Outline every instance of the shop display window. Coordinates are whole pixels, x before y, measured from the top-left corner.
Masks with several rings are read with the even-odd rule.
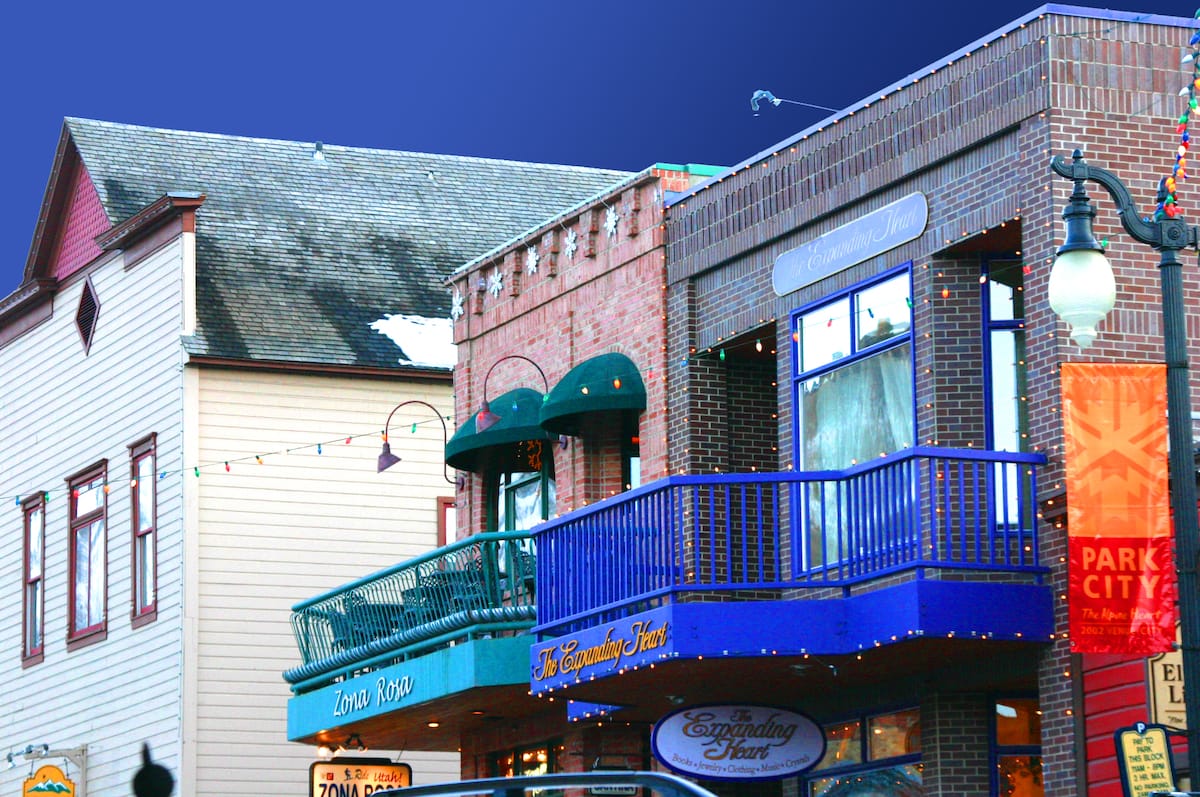
[[[1041,724],[1041,713],[1036,699],[1003,697],[995,702],[994,722],[995,732],[994,738],[997,780],[998,797],[1043,797],[1044,791],[1040,750]]]
[[[554,742],[506,751],[492,753],[489,768],[492,777],[509,777],[546,774],[558,772],[557,762],[563,748],[561,743]]]
[[[851,719],[825,726],[826,753],[813,771],[821,776],[808,778],[803,793],[809,797],[907,797],[923,794],[919,708],[909,708],[892,712]]]

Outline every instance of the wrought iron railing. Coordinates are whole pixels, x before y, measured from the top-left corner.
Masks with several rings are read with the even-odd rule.
[[[848,588],[858,582],[906,572],[915,577],[995,577],[996,572],[1038,580],[1048,571],[1040,564],[1036,523],[1037,468],[1046,461],[1042,455],[921,447],[838,471],[670,476],[536,527],[539,622],[533,632],[550,636],[607,621],[636,608],[715,592],[734,593],[744,599],[777,598],[799,588]]]
[[[384,665],[463,638],[529,628],[535,620],[534,554],[528,532],[506,532],[480,535],[457,542],[294,605],[290,621],[303,663],[283,674],[295,692],[306,691],[358,671]]]

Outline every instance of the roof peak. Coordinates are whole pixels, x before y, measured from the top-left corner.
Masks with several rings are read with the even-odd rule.
[[[340,151],[370,154],[383,154],[426,158],[458,163],[504,164],[515,164],[576,171],[587,170],[600,172],[625,171],[615,168],[541,162],[479,156],[424,152],[412,150],[332,144],[323,139],[309,141],[290,139],[259,137],[238,134],[197,131],[94,119],[83,117],[65,117],[64,121],[68,126],[77,125],[97,126],[117,130],[135,130],[189,137],[199,139],[222,140],[250,143],[302,147],[309,150],[319,142],[327,155]]]

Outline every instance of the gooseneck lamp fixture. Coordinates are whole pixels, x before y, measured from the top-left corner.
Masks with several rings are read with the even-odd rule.
[[[475,427],[477,432],[485,431],[500,420],[500,416],[491,410],[487,396],[487,389],[488,381],[492,373],[500,363],[513,359],[519,359],[529,363],[538,371],[543,383],[543,401],[545,401],[549,392],[548,381],[542,368],[534,361],[526,356],[518,354],[509,354],[500,358],[493,363],[485,375],[482,388],[483,398],[480,409],[475,417]]]
[[[388,431],[392,418],[398,410],[406,406],[414,404],[423,406],[432,411],[441,424],[443,431],[443,451],[448,440],[448,432],[445,419],[433,405],[421,400],[407,400],[399,404],[389,413],[383,434],[382,450],[378,458],[377,472],[382,472],[401,461],[401,457],[392,453],[388,437]],[[449,477],[445,463],[443,462],[444,479],[451,484],[456,484],[454,480]]]
[[[1159,252],[1164,344],[1167,378],[1170,504],[1173,515],[1184,683],[1193,685],[1185,698],[1189,773],[1193,784],[1200,782],[1200,647],[1200,521],[1197,509],[1185,314],[1179,251],[1186,248],[1196,249],[1200,236],[1197,228],[1176,217],[1157,218],[1153,221],[1140,218],[1127,187],[1111,172],[1085,163],[1081,151],[1075,149],[1070,163],[1058,155],[1050,163],[1054,173],[1074,181],[1074,189],[1063,215],[1066,222],[1066,240],[1050,273],[1049,288],[1051,308],[1073,327],[1071,336],[1082,348],[1090,344],[1096,335],[1094,325],[1114,306],[1115,290],[1111,269],[1091,231],[1095,212],[1088,199],[1084,185],[1089,180],[1100,184],[1114,200],[1122,226],[1132,237]],[[1160,181],[1157,202],[1161,204],[1166,197],[1165,181]]]

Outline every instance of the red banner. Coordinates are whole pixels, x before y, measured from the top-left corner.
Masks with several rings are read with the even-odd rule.
[[[1165,366],[1159,365],[1064,363],[1061,369],[1069,554],[1069,626],[1072,652],[1151,654],[1170,650],[1175,638],[1177,585],[1173,559],[1168,487]]]

